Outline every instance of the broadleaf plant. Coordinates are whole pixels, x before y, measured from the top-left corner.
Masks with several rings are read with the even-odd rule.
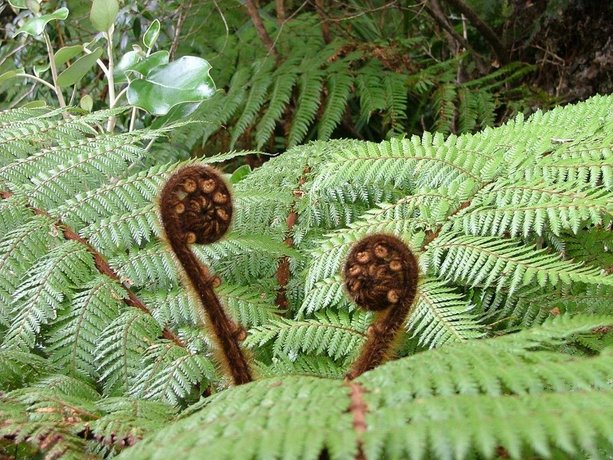
[[[247,337],[242,347],[256,381],[233,387],[219,356],[219,346],[191,288],[186,288],[170,244],[164,242],[158,207],[162,187],[180,168],[214,166],[230,178],[248,151],[184,160],[165,140],[174,127],[109,134],[99,125],[126,108],[80,114],[71,109],[23,108],[0,113],[0,437],[0,450],[25,456],[153,458],[182,457],[243,458],[590,458],[605,456],[613,449],[611,272],[613,173],[613,96],[596,96],[585,102],[516,118],[500,127],[458,136],[427,134],[377,143],[354,140],[319,141],[293,148],[250,171],[243,168],[230,188],[234,205],[230,232],[214,243],[189,247],[233,323],[235,338]],[[394,341],[395,353],[384,356],[386,363],[353,378],[345,378],[379,324],[377,313],[357,308],[344,285],[344,266],[356,243],[373,234],[393,235],[414,254],[420,271],[415,300]],[[385,283],[385,299],[394,304],[393,287]],[[169,162],[151,161],[160,154]],[[185,233],[186,243],[198,241]]]

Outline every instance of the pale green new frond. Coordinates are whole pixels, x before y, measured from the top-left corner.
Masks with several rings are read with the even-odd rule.
[[[204,450],[215,458],[226,459],[246,456],[257,459],[271,458],[316,459],[324,455],[332,459],[354,459],[360,446],[368,459],[409,458],[467,459],[476,457],[495,458],[502,449],[513,458],[521,459],[538,455],[549,459],[561,453],[578,458],[584,453],[597,455],[599,448],[609,449],[613,443],[613,408],[610,384],[610,370],[613,360],[610,354],[579,358],[557,352],[543,350],[572,340],[573,336],[610,324],[613,317],[584,317],[575,318],[562,317],[537,328],[495,339],[469,342],[422,353],[386,364],[364,374],[353,382],[298,376],[273,377],[225,391],[193,406],[189,414],[121,455],[121,459],[142,458],[162,459],[176,452],[177,446],[183,446],[182,454],[187,457],[200,455]]]
[[[47,324],[56,317],[64,300],[70,297],[76,288],[91,279],[93,268],[93,261],[91,256],[83,245],[69,241],[55,248],[36,262],[24,275],[21,282],[13,294],[13,307],[11,323],[1,346],[25,350],[33,349],[42,326]]]
[[[104,275],[99,275],[85,285],[74,297],[70,305],[62,310],[54,322],[48,343],[50,360],[61,368],[68,374],[95,380],[98,376],[95,366],[97,343],[106,327],[117,318],[123,304],[122,300],[126,297],[126,293],[118,283]]]
[[[114,395],[129,391],[136,382],[135,380],[142,367],[141,357],[148,348],[161,334],[161,328],[151,316],[135,308],[126,310],[112,321],[103,331],[97,342],[97,347],[95,351],[97,370],[104,385],[105,394]]]
[[[310,377],[286,377],[282,379],[267,379],[220,393],[206,401],[205,409],[172,425],[155,436],[123,453],[119,458],[126,459],[149,458],[153,460],[167,458],[170,445],[176,454],[176,446],[184,446],[184,456],[205,454],[216,459],[257,458],[281,458],[293,460],[315,460],[320,458],[320,452],[325,449],[331,459],[351,459],[357,454],[356,436],[352,426],[352,415],[346,410],[349,404],[348,391],[342,382]]]
[[[582,185],[572,182],[552,185],[540,180],[524,183],[500,181],[478,193],[468,208],[459,214],[453,221],[454,230],[463,230],[466,234],[481,235],[503,235],[507,233],[513,236],[522,235],[526,237],[533,232],[541,236],[546,228],[559,236],[563,230],[572,230],[575,234],[586,222],[597,226],[610,221],[613,210],[613,194],[601,187],[583,191],[576,190]]]
[[[274,340],[273,353],[277,356],[285,356],[294,357],[301,353],[325,354],[334,359],[344,358],[354,353],[365,339],[365,332],[368,326],[370,316],[358,311],[352,314],[328,310],[316,314],[314,319],[310,319],[298,321],[285,319],[273,320],[268,324],[251,329],[245,345],[251,348],[260,347],[269,342]]]
[[[510,396],[504,399],[485,395],[470,395],[441,398],[423,404],[407,403],[385,408],[379,408],[370,421],[378,427],[378,432],[366,433],[364,444],[368,458],[423,458],[454,459],[472,458],[475,451],[485,458],[494,458],[502,446],[506,455],[514,459],[522,459],[531,454],[550,459],[559,451],[572,458],[584,458],[580,453],[585,452],[590,456],[598,456],[600,444],[611,446],[611,440],[613,408],[611,404],[613,390],[597,392]],[[585,418],[590,419],[589,430],[585,425]],[[405,424],[413,420],[408,431]]]
[[[152,400],[158,400],[174,406],[178,406],[187,399],[197,399],[197,395],[191,393],[196,384],[202,391],[215,376],[215,367],[209,359],[201,354],[192,354],[173,343],[162,342],[151,345],[144,356],[144,364],[142,370],[134,379],[135,384],[130,391],[131,396]]]
[[[506,286],[511,292],[520,287],[535,283],[541,286],[556,285],[560,282],[570,284],[574,282],[613,285],[613,277],[603,275],[599,269],[567,261],[545,250],[538,250],[531,246],[523,245],[516,239],[498,239],[490,237],[478,237],[449,233],[436,239],[430,244],[425,256],[424,265],[430,266],[441,276],[447,279],[456,281],[460,280],[473,286],[495,287],[499,290]]]
[[[461,342],[482,337],[484,335],[483,328],[479,323],[478,318],[472,311],[474,307],[465,297],[449,286],[435,279],[429,279],[421,283],[418,289],[416,300],[409,317],[407,327],[417,337],[419,344],[431,347],[440,346],[449,342]]]

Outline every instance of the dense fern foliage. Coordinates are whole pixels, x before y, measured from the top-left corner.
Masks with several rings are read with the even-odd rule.
[[[519,62],[509,64],[488,74],[466,79],[457,77],[466,65],[464,55],[442,60],[434,59],[422,50],[427,38],[419,35],[398,40],[378,37],[371,43],[354,38],[338,38],[327,44],[322,34],[319,18],[310,12],[298,15],[278,29],[269,24],[281,46],[281,57],[276,58],[263,47],[254,29],[241,27],[241,17],[229,16],[230,25],[236,33],[200,43],[199,50],[213,64],[213,75],[220,89],[211,102],[197,111],[192,117],[203,123],[201,129],[190,128],[179,131],[178,136],[183,144],[193,148],[202,145],[223,150],[238,146],[273,151],[314,139],[326,140],[343,134],[368,139],[379,139],[405,133],[421,132],[425,129],[461,133],[492,125],[505,110],[508,115],[528,106],[536,97],[529,88],[521,85],[521,80],[533,67]],[[373,18],[354,22],[355,30],[380,27]],[[391,12],[383,22],[393,21]]]
[[[233,458],[236,451],[262,458],[317,458],[324,449],[333,458],[352,458],[361,450],[368,458],[510,456],[594,455],[612,448],[611,363],[610,305],[613,297],[611,216],[613,211],[613,97],[609,96],[516,120],[475,134],[397,138],[379,143],[343,140],[313,143],[293,148],[246,175],[234,174],[235,217],[230,234],[219,242],[194,249],[223,281],[218,293],[234,318],[249,329],[248,339],[261,381],[231,390],[211,359],[211,344],[189,293],[183,288],[172,255],[160,238],[156,199],[163,182],[181,163],[152,162],[156,155],[173,156],[165,137],[171,128],[105,135],[99,125],[110,112],[82,115],[45,109],[23,109],[0,113],[0,389],[0,447],[16,455],[41,450],[50,458],[121,454],[141,459],[169,447],[197,457],[204,444],[214,458]],[[350,304],[341,284],[341,266],[353,242],[372,232],[392,233],[404,240],[418,257],[422,272],[417,297],[397,353],[407,357],[367,373],[347,386],[340,380],[359,350],[372,317]],[[125,448],[172,422],[178,415],[187,417],[134,450]],[[195,160],[220,165],[243,154],[234,152]],[[350,394],[367,407],[365,426],[354,421],[363,411]]]

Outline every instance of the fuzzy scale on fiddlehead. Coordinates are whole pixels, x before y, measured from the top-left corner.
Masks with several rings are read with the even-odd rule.
[[[206,267],[199,261],[190,248],[191,243],[208,244],[217,241],[226,233],[230,225],[233,211],[231,197],[228,187],[218,173],[210,167],[199,165],[192,165],[180,169],[171,176],[161,192],[160,205],[162,223],[168,242],[184,270],[193,289],[196,293],[206,314],[211,331],[219,348],[219,358],[236,385],[252,381],[252,373],[245,354],[239,345],[239,341],[245,338],[245,332],[228,318],[214,290],[220,284],[220,279],[211,275]]]
[[[377,366],[387,359],[392,351],[394,340],[405,321],[416,294],[418,278],[418,264],[414,255],[402,241],[392,235],[376,234],[367,237],[357,243],[349,253],[344,270],[345,285],[350,296],[360,308],[376,312],[376,319],[368,330],[367,339],[358,358],[346,376],[352,379]]]

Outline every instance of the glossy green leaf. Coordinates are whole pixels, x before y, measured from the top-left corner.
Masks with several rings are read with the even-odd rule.
[[[158,51],[146,57],[139,51],[131,51],[123,55],[116,67],[114,73],[116,83],[125,82],[129,80],[131,74],[138,74],[133,77],[146,76],[154,69],[169,62],[169,55],[168,51]]]
[[[27,9],[28,7],[26,3],[26,0],[8,0],[8,3],[13,7],[17,9]]]
[[[127,94],[129,103],[142,109],[154,115],[166,115],[173,106],[188,102],[200,102],[211,97],[215,91],[215,85],[209,74],[210,66],[207,61],[197,57],[187,56],[170,63],[159,66],[150,71],[144,79],[137,79],[130,82]]]
[[[49,63],[42,65],[34,65],[33,67],[33,71],[36,76],[41,77],[39,76],[48,70],[49,70],[50,66],[50,65]]]
[[[25,3],[28,9],[36,14],[40,13],[40,2],[37,0],[25,0]]]
[[[2,83],[5,81],[16,78],[24,74],[22,69],[17,69],[19,70],[14,70],[8,71],[2,74],[0,74],[0,83]]]
[[[126,71],[133,68],[143,57],[140,52],[134,51],[129,51],[122,56],[116,65],[114,71],[114,78],[116,83],[119,83],[127,81]]]
[[[119,10],[119,5],[117,0],[93,0],[92,7],[90,11],[90,20],[96,30],[100,32],[104,32],[108,31],[115,21],[115,19]]]
[[[83,45],[74,45],[72,46],[66,46],[60,49],[55,53],[54,58],[57,66],[60,67],[68,61],[75,57],[83,52]]]
[[[143,43],[148,49],[152,49],[156,42],[159,36],[161,26],[159,20],[155,19],[150,25],[145,33],[143,37]]]
[[[91,112],[93,108],[93,98],[88,94],[84,96],[83,96],[80,101],[80,107],[84,110],[88,112]]]
[[[44,107],[47,105],[45,101],[39,100],[36,100],[25,103],[20,107],[25,108],[31,109]]]
[[[58,83],[61,88],[70,86],[76,83],[95,65],[96,61],[102,54],[102,49],[98,48],[91,53],[80,58],[65,70],[58,76]]]
[[[16,35],[23,33],[33,36],[37,36],[43,33],[46,25],[50,22],[56,20],[64,20],[68,17],[69,11],[67,8],[64,7],[57,10],[52,13],[33,18],[25,22],[23,26],[14,34]]]
[[[157,117],[150,125],[152,129],[158,129],[176,122],[179,122],[188,118],[201,104],[201,102],[195,102],[193,103],[186,103],[175,106],[165,115]]]

